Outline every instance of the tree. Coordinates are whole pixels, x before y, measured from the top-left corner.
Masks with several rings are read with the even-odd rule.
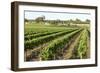
[[[79,24],[79,23],[83,23],[82,22],[81,20],[77,18],[75,21],[75,22]]]
[[[69,20],[67,20],[67,24],[69,27],[72,22],[73,24],[73,20],[71,19]]]
[[[45,16],[42,16],[38,17],[35,19],[37,23],[38,22],[43,22],[45,20]]]
[[[89,24],[90,22],[89,18],[88,20],[87,18],[85,22]]]
[[[29,20],[25,18],[25,22],[28,22]]]

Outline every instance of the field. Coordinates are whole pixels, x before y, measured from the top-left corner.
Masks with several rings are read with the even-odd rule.
[[[55,60],[59,60],[76,59],[85,59],[90,58],[90,35],[89,24],[88,27],[86,26],[70,26],[72,25],[68,26],[60,26],[47,24],[41,23],[31,22],[27,22],[26,24],[25,22],[24,39],[24,61],[38,61]]]

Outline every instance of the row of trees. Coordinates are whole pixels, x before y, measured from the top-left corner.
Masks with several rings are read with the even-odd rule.
[[[64,24],[68,23],[67,24],[72,23],[76,24],[74,23],[79,24],[83,24],[81,23],[85,24],[89,24],[90,22],[91,21],[89,19],[84,20],[86,21],[79,20],[81,19],[76,18],[76,20],[71,20],[73,19],[67,20],[62,20],[58,19],[54,20],[47,20],[46,21],[45,16],[39,16],[41,17],[37,17],[35,20],[31,20],[37,22],[38,23],[43,22],[47,22],[52,24],[56,24],[60,23]],[[25,18],[25,22],[31,21]]]

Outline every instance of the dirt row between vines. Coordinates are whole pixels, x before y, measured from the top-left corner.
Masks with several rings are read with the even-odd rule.
[[[66,60],[71,58],[75,49],[75,48],[78,43],[80,38],[80,33],[81,35],[82,31],[76,35],[72,38],[72,41],[71,41],[69,46],[65,48],[64,54],[63,55],[63,59]]]

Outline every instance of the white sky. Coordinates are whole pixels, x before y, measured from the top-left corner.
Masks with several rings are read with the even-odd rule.
[[[55,19],[66,20],[71,19],[75,20],[77,18],[83,21],[87,19],[90,19],[91,18],[91,14],[86,13],[88,14],[84,13],[77,13],[65,12],[66,13],[58,12],[46,12],[40,11],[42,12],[38,11],[25,11],[25,18],[30,19],[36,19],[36,18],[41,16],[45,16],[45,19],[48,20],[57,20]]]

